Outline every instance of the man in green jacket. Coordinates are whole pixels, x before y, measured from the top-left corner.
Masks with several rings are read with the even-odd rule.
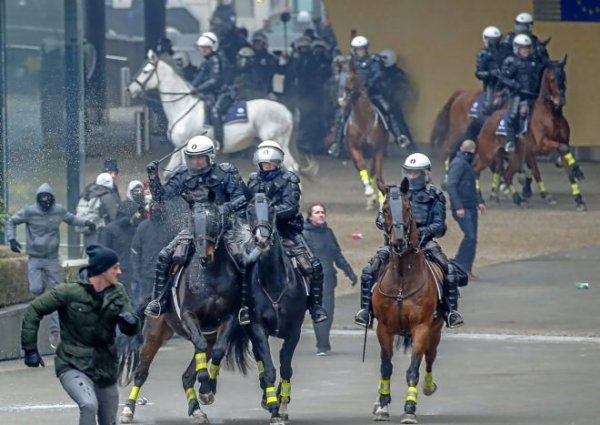
[[[50,291],[40,296],[31,303],[26,311],[22,326],[21,343],[25,354],[24,363],[30,367],[46,366],[37,349],[37,335],[41,319],[55,311],[59,313],[61,341],[57,348],[55,362],[56,374],[67,393],[78,404],[80,411],[79,425],[95,425],[97,416],[99,425],[111,425],[115,423],[118,406],[118,392],[117,385],[118,365],[117,348],[115,342],[117,325],[124,334],[133,335],[139,332],[140,324],[129,301],[124,288],[118,281],[121,271],[118,257],[115,252],[100,245],[91,245],[86,250],[89,257],[89,265],[80,270],[79,277],[76,281],[60,284]]]

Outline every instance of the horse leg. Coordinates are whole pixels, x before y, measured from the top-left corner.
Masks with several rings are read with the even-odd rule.
[[[411,361],[409,367],[406,372],[407,390],[407,394],[404,409],[404,413],[401,417],[400,423],[405,424],[413,424],[417,423],[416,410],[417,405],[419,373],[420,366],[424,355],[428,348],[430,336],[430,328],[427,324],[422,324],[412,331],[412,348]]]
[[[230,341],[232,333],[235,327],[237,318],[234,319],[233,315],[229,315],[221,320],[221,328],[218,333],[216,341],[212,348],[210,358],[210,364],[208,370],[210,387],[212,394],[216,395],[217,385],[217,379],[220,369],[221,362],[226,353],[227,347]]]
[[[526,206],[527,200],[522,198],[513,184],[513,178],[516,173],[520,168],[520,156],[516,152],[512,156],[510,163],[503,176],[505,181],[512,196],[513,202],[518,206]]]
[[[126,424],[132,423],[140,389],[148,378],[150,366],[163,341],[171,337],[173,333],[167,325],[164,316],[158,319],[146,319],[146,324],[143,331],[144,335],[144,340],[140,352],[140,362],[135,371],[134,384],[120,416],[120,422]]]
[[[182,376],[182,382],[188,403],[188,416],[192,416],[194,419],[196,424],[208,424],[208,419],[206,414],[202,411],[198,401],[196,392],[194,388],[196,377],[195,369],[196,361],[193,357]]]
[[[263,394],[261,403],[262,407],[269,411],[271,415],[271,423],[283,425],[283,422],[279,416],[279,408],[280,406],[275,386],[276,376],[276,370],[272,360],[268,339],[268,335],[262,326],[258,324],[251,323],[249,331],[255,357],[256,360],[261,359],[262,365],[262,377],[261,374],[261,367],[259,364],[259,377]]]
[[[383,181],[383,175],[382,170],[383,168],[384,150],[385,145],[377,145],[378,147],[373,156],[372,164],[371,176],[372,174],[371,183],[372,187],[377,187],[377,180]],[[384,194],[378,190],[378,199],[379,205],[383,205],[384,199]],[[385,141],[379,141],[379,143],[385,144]]]
[[[391,401],[391,377],[393,370],[393,365],[391,360],[393,356],[393,348],[394,334],[388,331],[387,327],[379,321],[376,330],[377,335],[381,350],[380,355],[381,360],[380,367],[379,398],[374,407],[373,412],[374,416],[373,421],[390,421],[389,408],[388,406]]]
[[[293,373],[292,362],[293,356],[299,340],[301,332],[301,323],[299,323],[297,330],[294,334],[285,339],[280,350],[280,382],[278,388],[278,395],[280,404],[279,415],[284,422],[288,420],[288,412],[287,414],[288,405],[291,400],[291,378]]]
[[[434,324],[435,328],[430,331],[430,340],[425,354],[426,370],[422,387],[424,396],[431,396],[438,389],[433,379],[432,368],[437,355],[437,350],[441,337],[441,330],[443,325],[441,322],[438,324]]]
[[[557,203],[553,196],[548,192],[542,179],[541,175],[535,154],[532,153],[526,157],[527,165],[531,171],[532,175],[536,182],[536,185],[540,194],[541,198],[546,201],[550,205],[554,205]]]
[[[359,176],[364,188],[364,194],[367,199],[366,210],[372,210],[374,206],[376,199],[376,194],[374,189],[371,183],[371,179],[368,171],[366,162],[359,148],[356,148],[353,143],[353,141],[349,141],[349,148],[350,154],[356,168],[359,172]]]
[[[208,372],[207,353],[209,346],[208,342],[201,332],[200,327],[200,323],[197,317],[189,310],[183,310],[181,314],[181,321],[184,328],[188,334],[195,348],[195,371],[197,374],[197,379],[200,384],[199,392],[200,404],[207,405],[214,403],[214,395],[211,389],[209,374]]]
[[[561,152],[563,158],[563,165],[570,181],[572,195],[576,205],[576,210],[582,212],[587,210],[587,207],[582,197],[579,186],[578,181],[584,178],[583,174],[577,162],[570,151],[566,147],[566,153],[562,153],[559,146],[559,152]],[[565,151],[564,147],[562,150]]]

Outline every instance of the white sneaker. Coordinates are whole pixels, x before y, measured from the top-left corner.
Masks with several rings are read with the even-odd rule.
[[[327,356],[327,353],[323,351],[319,351],[321,352],[317,352],[316,355],[317,356]]]

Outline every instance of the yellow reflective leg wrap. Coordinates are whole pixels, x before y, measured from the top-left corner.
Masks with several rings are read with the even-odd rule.
[[[196,364],[195,369],[196,372],[207,368],[206,355],[206,353],[201,352],[203,353],[196,353],[195,356],[195,360]]]
[[[138,386],[134,386],[131,391],[129,397],[130,400],[137,400],[139,395],[140,387]]]
[[[257,364],[257,366],[259,377],[261,377],[263,376],[265,371],[264,366],[264,365],[263,361],[258,361]]]
[[[447,172],[449,169],[449,165],[450,161],[449,158],[446,158],[444,161],[444,170]]]
[[[511,194],[513,194],[517,193],[517,189],[512,185],[511,185],[507,188],[509,189]]]
[[[384,205],[383,204],[385,200],[385,195],[380,191],[378,191],[378,200],[380,205]]]
[[[497,191],[500,185],[500,174],[496,173],[494,173],[492,177],[492,190]],[[478,183],[478,180],[477,181]]]
[[[389,395],[391,394],[390,389],[390,380],[388,379],[380,379],[379,388],[379,394],[382,395]]]
[[[547,191],[545,185],[543,181],[538,181],[540,182],[536,182],[537,187],[539,191],[540,192],[545,192]]]
[[[416,387],[408,387],[407,395],[406,400],[409,401],[417,402],[418,390]]]
[[[571,166],[576,163],[576,161],[572,154],[572,153],[568,152],[570,153],[565,154],[564,157],[565,160],[569,166]]]
[[[217,378],[218,375],[220,370],[220,366],[211,364],[209,367],[208,374],[209,372],[209,378],[213,380]]]
[[[280,396],[289,398],[291,395],[291,382],[287,380],[282,379],[280,383],[281,387],[280,388]]]
[[[476,179],[475,184],[476,190],[479,191],[480,191],[480,183],[479,179]]]
[[[580,195],[580,189],[578,183],[572,183],[571,186],[572,191],[572,195],[575,196]]]
[[[276,403],[278,401],[275,387],[267,387],[265,391],[266,393],[266,400],[267,404],[274,403]]]
[[[433,387],[433,377],[432,372],[426,372],[425,375],[423,384],[423,388],[426,389],[432,389]]]
[[[197,396],[195,391],[194,388],[189,388],[185,390],[187,401],[189,402],[197,399]]]
[[[370,179],[368,171],[365,169],[359,171],[359,175],[362,183],[366,186],[370,185]]]
[[[526,178],[531,179],[533,176],[532,171],[530,169],[526,169],[525,174]]]

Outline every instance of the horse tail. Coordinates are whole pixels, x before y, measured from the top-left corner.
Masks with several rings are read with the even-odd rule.
[[[406,354],[411,347],[412,345],[412,337],[409,335],[404,335],[400,336],[397,336],[395,342],[396,349],[398,349],[402,346],[404,354]]]
[[[249,343],[249,339],[247,333],[239,323],[236,323],[231,335],[230,341],[227,348],[225,360],[226,362],[226,367],[232,369],[237,368],[244,375],[246,375],[248,371]]]
[[[460,94],[462,94],[462,91],[455,91],[444,105],[436,117],[432,131],[430,137],[430,142],[432,146],[441,147],[444,142],[447,138],[450,127],[450,110],[453,103]]]
[[[129,336],[119,333],[117,337],[118,357],[118,382],[120,386],[124,387],[130,384],[134,377],[134,374],[140,362],[140,351],[143,344],[143,331],[138,334],[133,336]],[[146,303],[142,303],[136,311],[136,315],[140,321],[140,328],[144,328],[145,319],[144,310]]]

